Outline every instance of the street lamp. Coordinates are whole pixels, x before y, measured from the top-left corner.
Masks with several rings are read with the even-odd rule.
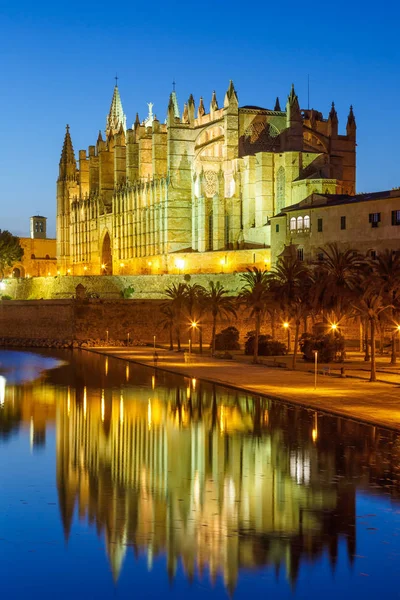
[[[317,387],[317,380],[318,362],[318,352],[316,349],[314,352],[315,357],[315,361],[314,378],[314,388],[316,391]]]
[[[337,331],[338,327],[338,324],[334,323],[332,323],[330,327],[331,329],[331,331]]]
[[[287,330],[287,346],[288,354],[291,350],[290,337],[290,327],[289,322],[284,322],[283,324],[283,328]]]
[[[194,332],[196,331],[197,327],[198,326],[196,321],[192,321],[190,326],[193,333],[194,338],[193,339],[193,343],[195,343],[195,334]],[[192,337],[192,336],[193,335],[189,336]]]

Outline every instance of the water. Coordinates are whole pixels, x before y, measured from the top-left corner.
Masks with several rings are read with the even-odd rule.
[[[307,410],[89,353],[12,353],[0,351],[0,564],[1,598],[95,598],[245,598],[253,597],[283,599],[376,597],[380,595],[400,598],[400,436],[385,430]]]

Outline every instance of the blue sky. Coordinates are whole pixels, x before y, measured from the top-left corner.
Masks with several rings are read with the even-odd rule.
[[[192,92],[197,103],[202,94],[207,106],[214,88],[221,103],[230,78],[234,81],[241,105],[254,104],[272,108],[278,94],[283,105],[293,81],[303,107],[307,106],[307,75],[310,74],[310,105],[328,115],[331,102],[335,101],[339,117],[339,131],[344,133],[349,105],[353,104],[358,128],[357,191],[374,191],[399,186],[400,90],[398,71],[400,48],[397,41],[400,9],[395,3],[384,0],[377,6],[360,0],[303,4],[290,0],[283,3],[189,2],[92,2],[27,2],[13,3],[9,0],[0,4],[0,51],[2,59],[2,89],[0,104],[2,116],[0,158],[1,169],[0,226],[20,235],[28,234],[30,215],[40,213],[48,216],[49,234],[55,234],[55,182],[66,123],[70,124],[75,152],[95,142],[99,129],[104,129],[116,72],[119,77],[120,92],[129,127],[138,111],[141,119],[147,115],[147,102],[154,102],[154,111],[160,120],[165,118],[173,78],[181,106]]]

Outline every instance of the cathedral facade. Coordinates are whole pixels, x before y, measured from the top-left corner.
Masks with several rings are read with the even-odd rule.
[[[175,90],[171,92],[165,124],[157,119],[150,104],[147,118],[142,122],[137,114],[132,128],[127,128],[118,86],[114,90],[104,137],[100,131],[96,144],[80,151],[77,164],[68,125],[61,156],[57,186],[57,260],[61,274],[128,274],[238,271],[254,265],[265,267],[270,262],[271,217],[314,193],[335,194],[354,194],[356,170],[356,124],[351,107],[344,136],[339,134],[337,114],[333,103],[327,119],[317,110],[301,110],[293,85],[283,111],[277,99],[273,110],[254,106],[240,107],[234,85],[230,82],[221,108],[213,92],[208,112],[201,97],[197,109],[191,94],[181,113]]]

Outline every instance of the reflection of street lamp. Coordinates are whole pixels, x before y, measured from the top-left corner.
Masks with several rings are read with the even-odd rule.
[[[283,324],[283,328],[287,330],[287,346],[288,354],[291,350],[290,337],[290,326],[288,322],[284,322]]]
[[[314,443],[317,441],[318,437],[318,428],[317,413],[315,413],[314,416],[314,420],[312,434],[312,439]]]

